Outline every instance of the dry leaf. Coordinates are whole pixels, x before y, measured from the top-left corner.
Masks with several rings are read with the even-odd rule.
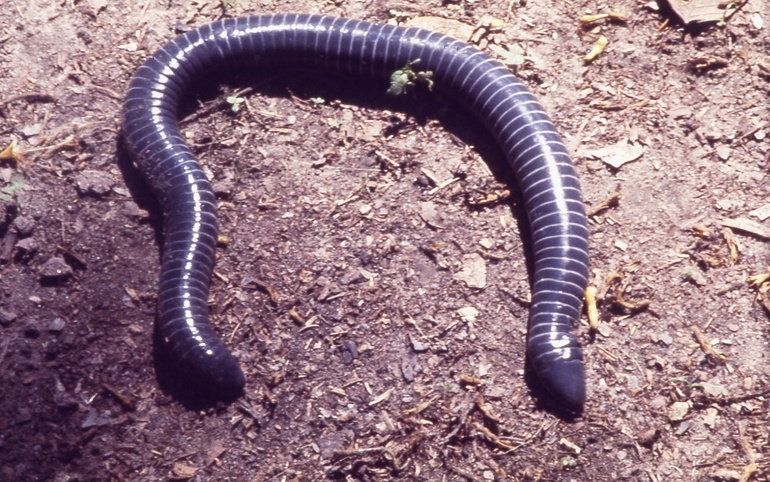
[[[431,227],[442,230],[444,217],[443,216],[435,203],[429,201],[421,203],[419,215],[424,222]]]
[[[770,239],[770,228],[761,223],[742,217],[732,219],[725,219],[720,221],[721,225],[731,228],[735,230],[753,235],[763,239]]]
[[[724,387],[720,385],[707,382],[701,382],[700,386],[705,394],[710,397],[715,398],[725,397],[729,395],[728,390]]]
[[[12,139],[10,143],[0,152],[0,161],[4,160],[11,161],[16,164],[21,164],[25,163],[24,149],[17,145],[16,139]]]
[[[180,462],[175,462],[172,468],[172,478],[180,480],[186,480],[191,478],[195,476],[199,468]]]
[[[616,169],[629,162],[639,159],[645,151],[644,146],[630,142],[628,139],[622,139],[616,144],[597,149],[592,150],[585,152],[586,156],[597,158]]]
[[[460,308],[457,312],[463,320],[464,322],[469,323],[475,323],[479,313],[478,309],[472,306],[468,306]]]
[[[506,47],[495,44],[489,44],[487,48],[499,57],[504,64],[510,67],[513,67],[521,65],[525,62],[524,50],[518,45],[514,44]]]
[[[749,215],[758,218],[761,222],[769,218],[770,218],[770,202],[758,208],[753,210],[748,213]]]
[[[690,402],[674,402],[669,408],[668,417],[671,422],[678,422],[684,420],[688,413],[691,407]]]
[[[420,16],[409,19],[403,26],[421,28],[441,33],[463,41],[469,41],[474,32],[475,27],[456,20],[433,16]]]
[[[215,439],[210,445],[206,452],[205,461],[206,465],[210,465],[216,461],[225,451],[225,447],[224,440],[220,439]]]
[[[681,19],[685,24],[711,22],[718,22],[727,19],[736,10],[727,10],[723,0],[667,0],[672,9]]]
[[[461,270],[453,275],[454,279],[465,283],[468,287],[481,289],[485,287],[487,282],[486,277],[487,273],[486,262],[478,253],[472,253],[467,255],[463,256]]]

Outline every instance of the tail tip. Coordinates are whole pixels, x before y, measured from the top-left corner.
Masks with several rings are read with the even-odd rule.
[[[538,374],[542,384],[557,404],[573,414],[581,414],[585,405],[586,392],[585,375],[583,365],[577,360],[557,360],[551,362],[550,367],[542,371]]]
[[[237,360],[228,352],[224,358],[213,364],[214,368],[210,371],[211,383],[211,389],[217,392],[223,398],[235,398],[243,393],[245,385],[245,376]]]

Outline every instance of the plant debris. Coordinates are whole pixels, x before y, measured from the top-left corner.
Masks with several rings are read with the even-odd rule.
[[[719,0],[667,0],[672,9],[680,18],[684,24],[698,23],[725,22],[745,4],[746,0],[729,1]]]
[[[601,34],[596,40],[591,50],[587,53],[583,59],[585,63],[590,63],[594,61],[600,54],[604,52],[609,43],[609,41],[607,37]]]
[[[584,152],[585,156],[599,159],[615,169],[619,169],[622,166],[628,163],[639,159],[645,153],[645,146],[632,142],[629,138],[625,138],[612,145],[596,149],[589,150]]]

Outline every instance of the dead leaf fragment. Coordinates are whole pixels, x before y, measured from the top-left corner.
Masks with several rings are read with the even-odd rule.
[[[456,280],[464,282],[469,288],[474,288],[483,289],[486,285],[486,277],[487,273],[486,262],[483,257],[476,253],[471,253],[462,257],[462,267],[460,271],[456,273],[453,277]]]
[[[514,67],[522,65],[526,61],[523,48],[516,44],[505,46],[490,43],[487,48],[497,55],[504,64],[510,67]]]
[[[720,221],[721,225],[738,231],[756,236],[763,239],[770,239],[770,228],[761,223],[743,217],[732,219],[725,219]]]
[[[205,461],[206,465],[210,465],[216,461],[222,454],[225,450],[225,445],[224,440],[220,439],[215,439],[208,448],[206,452]]]
[[[472,306],[467,306],[461,308],[457,310],[457,312],[464,322],[469,323],[475,323],[479,313],[478,309]]]
[[[438,229],[443,228],[443,217],[438,207],[435,203],[428,201],[420,204],[420,209],[419,216],[426,224],[433,228]]]
[[[434,31],[465,41],[469,41],[474,32],[475,27],[457,20],[434,16],[418,16],[410,19],[402,25],[409,27],[414,27],[426,29]]]
[[[625,164],[639,159],[645,153],[645,147],[640,144],[632,143],[629,139],[625,138],[619,141],[615,144],[596,149],[590,150],[585,153],[587,156],[602,160],[605,163],[616,169],[618,169]]]
[[[748,213],[750,216],[758,218],[760,221],[764,221],[770,217],[770,202],[758,208],[753,210]]]
[[[738,10],[731,8],[722,0],[667,0],[672,9],[680,18],[684,24],[697,23],[719,22],[727,19]]]
[[[727,359],[725,355],[716,350],[699,327],[696,325],[692,325],[691,330],[701,349],[708,359],[712,360],[715,364],[724,364]]]
[[[712,429],[715,427],[718,413],[718,409],[711,407],[707,408],[704,416],[703,421],[705,425]]]
[[[17,145],[16,139],[12,139],[8,146],[3,149],[0,153],[0,161],[11,161],[15,164],[23,164],[25,161],[23,148]]]
[[[180,480],[186,480],[191,478],[195,476],[199,468],[180,462],[175,462],[172,468],[172,475],[173,479]]]
[[[748,281],[751,286],[757,290],[757,299],[769,314],[770,312],[770,269],[769,271],[748,277]]]
[[[671,422],[678,422],[684,420],[688,413],[691,407],[691,402],[674,402],[669,408],[668,417]]]
[[[716,398],[725,397],[729,395],[729,394],[726,388],[720,385],[712,383],[706,382],[701,382],[700,386],[706,395],[712,398]]]
[[[726,161],[730,158],[731,150],[729,146],[722,144],[724,145],[719,145],[715,150],[717,155],[721,160]]]

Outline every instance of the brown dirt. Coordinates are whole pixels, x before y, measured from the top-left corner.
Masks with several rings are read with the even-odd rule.
[[[739,256],[733,263],[718,219],[746,217],[769,200],[768,13],[757,0],[748,4],[725,26],[686,31],[671,15],[625,0],[612,7],[629,15],[628,23],[600,23],[597,32],[578,28],[578,16],[597,12],[594,2],[388,2],[229,1],[227,15],[306,10],[386,22],[390,17],[442,16],[475,25],[487,14],[508,21],[492,42],[522,46],[526,62],[516,70],[543,100],[573,149],[590,210],[618,189],[621,203],[592,217],[592,265],[600,296],[601,323],[594,337],[582,326],[590,395],[585,415],[567,422],[540,408],[524,381],[524,342],[528,281],[517,208],[505,201],[479,207],[473,200],[505,189],[494,144],[449,100],[424,94],[392,102],[382,95],[385,86],[320,74],[267,72],[233,86],[208,89],[183,129],[214,178],[220,198],[221,227],[230,244],[219,252],[211,300],[216,325],[240,359],[248,378],[247,395],[230,405],[198,410],[162,390],[154,369],[152,326],[158,260],[157,219],[143,187],[121,159],[118,141],[120,99],[132,70],[163,42],[182,29],[221,17],[224,9],[216,2],[9,1],[0,33],[0,139],[5,147],[14,138],[26,151],[26,161],[0,163],[1,208],[8,213],[0,228],[0,313],[0,480],[319,480],[727,480],[770,478],[770,323],[746,277],[768,270],[768,241],[735,231]],[[614,170],[590,153],[625,138],[646,149],[640,158]],[[454,277],[473,252],[481,256],[488,272],[484,289],[471,289]],[[239,114],[231,114],[222,99],[244,84],[253,88]],[[609,48],[590,66],[581,61],[600,33],[609,37]],[[706,354],[693,335],[696,326],[717,353]],[[459,316],[467,306],[479,311],[474,322]],[[431,178],[457,181],[435,190]],[[647,299],[648,309],[622,305]]]

